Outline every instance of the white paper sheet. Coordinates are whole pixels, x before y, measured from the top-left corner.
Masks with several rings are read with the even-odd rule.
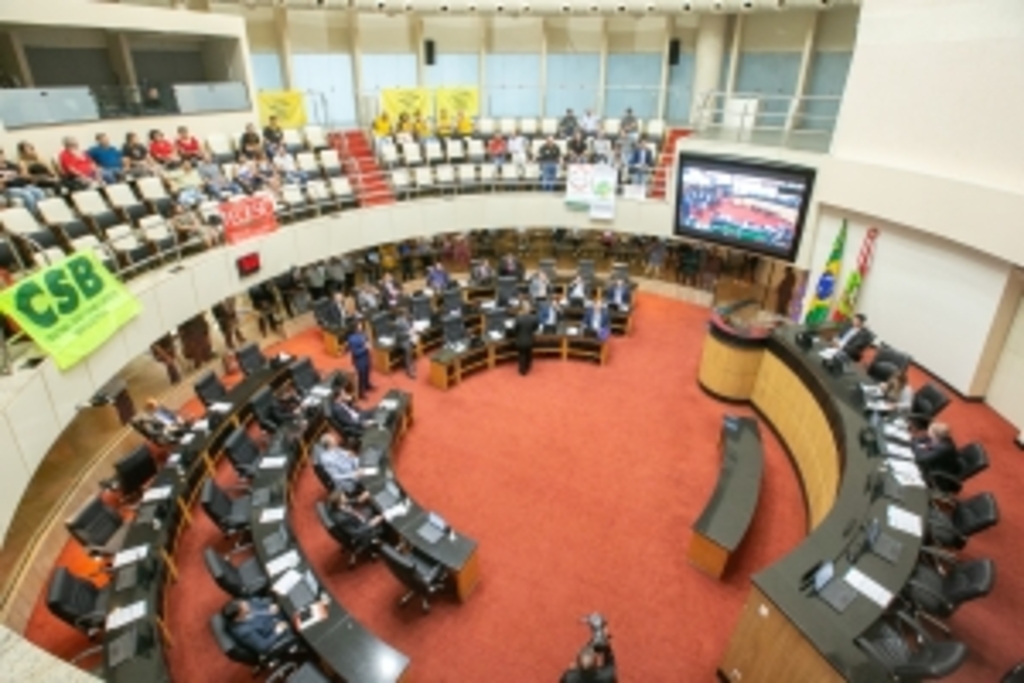
[[[186,446],[190,444],[194,439],[195,435],[191,432],[184,435],[180,440],[180,444]]]
[[[285,553],[267,562],[266,569],[271,576],[276,576],[281,573],[298,565],[299,561],[299,556],[295,550],[290,550]]]
[[[399,404],[396,399],[387,398],[380,401],[379,406],[386,410],[393,410],[397,408]]]
[[[889,504],[887,511],[887,522],[889,527],[903,532],[918,538],[922,536],[923,530],[922,519],[920,515],[908,511],[896,505]]]
[[[579,334],[579,328],[575,326],[571,326],[566,328],[566,333],[569,335],[575,335]]]
[[[430,322],[425,320],[420,320],[412,323],[412,329],[417,332],[422,332],[426,330],[430,327]]]
[[[844,578],[847,583],[867,598],[875,602],[882,607],[886,607],[891,601],[894,595],[890,591],[865,574],[855,567],[851,567],[848,571]]]
[[[829,347],[819,351],[819,356],[824,359],[829,360],[835,357],[839,350],[833,347]]]
[[[126,606],[122,607],[116,609],[107,616],[106,623],[106,630],[111,631],[124,626],[145,616],[147,612],[146,602],[141,600]]]
[[[313,387],[310,391],[310,395],[318,397],[323,398],[330,396],[332,390],[328,387],[319,385]]]
[[[149,502],[167,499],[170,495],[172,490],[171,486],[162,486],[148,489],[143,495],[142,502]]]
[[[285,466],[287,459],[285,456],[274,456],[272,457],[264,457],[260,462],[260,469],[262,470],[279,469]]]
[[[227,413],[231,411],[233,407],[231,403],[225,402],[215,402],[209,406],[209,410],[214,412],[221,413]]]
[[[278,507],[276,508],[269,508],[262,510],[260,518],[260,523],[270,523],[283,520],[285,516],[285,507]]]
[[[142,545],[122,550],[115,555],[113,561],[113,568],[118,568],[138,561],[144,558],[148,555],[149,549],[148,545]]]
[[[872,384],[861,383],[860,385],[865,395],[869,397],[878,397],[882,395],[882,389],[878,385]]]
[[[911,437],[909,431],[905,428],[893,423],[884,425],[883,430],[885,436],[900,441],[909,442]]]
[[[386,336],[382,336],[377,338],[377,343],[382,346],[388,347],[393,346],[395,341],[394,337]]]
[[[274,582],[272,588],[275,593],[283,596],[288,594],[294,586],[303,579],[302,575],[294,569],[289,569]]]
[[[390,522],[398,517],[403,516],[409,511],[410,504],[407,502],[394,505],[390,508],[384,511],[382,514],[385,519]]]
[[[886,442],[886,452],[888,456],[908,461],[913,461],[915,458],[913,450],[909,447],[905,445],[890,442]]]
[[[488,333],[488,337],[494,340],[500,340],[504,338],[503,332],[493,330]]]
[[[202,419],[193,423],[192,427],[192,431],[197,432],[209,432],[209,421],[206,419]]]

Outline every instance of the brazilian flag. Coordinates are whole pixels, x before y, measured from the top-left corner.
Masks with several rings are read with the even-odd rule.
[[[832,304],[836,291],[836,286],[839,279],[847,232],[847,223],[844,218],[840,231],[834,241],[833,246],[824,270],[820,275],[815,290],[814,297],[806,314],[805,324],[814,325],[826,322],[830,316]]]

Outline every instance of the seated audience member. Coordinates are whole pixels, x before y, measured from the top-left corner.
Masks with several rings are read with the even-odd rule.
[[[275,156],[279,149],[283,149],[283,142],[284,132],[280,125],[276,116],[270,116],[267,124],[263,130],[263,138],[265,146],[265,151],[268,156]]]
[[[3,150],[0,148],[0,191],[10,200],[19,200],[27,210],[36,215],[38,202],[47,197],[44,190],[32,184],[31,177],[24,173],[18,164],[6,159]]]
[[[359,482],[361,475],[360,461],[357,455],[341,446],[338,436],[331,432],[327,432],[319,440],[320,451],[319,460],[323,469],[332,480],[334,489],[353,494],[359,492],[362,488]]]
[[[264,190],[267,186],[266,179],[261,175],[255,162],[251,160],[243,160],[238,166],[236,171],[235,180],[243,189],[245,193],[250,194]]]
[[[146,401],[144,410],[140,417],[148,432],[159,440],[174,442],[178,440],[189,427],[189,422],[174,411],[161,404],[154,398],[150,398]]]
[[[165,138],[164,134],[160,130],[152,129],[149,134],[150,140],[149,149],[150,156],[160,165],[167,169],[175,168],[179,165],[181,160],[173,144]]]
[[[273,157],[273,164],[277,171],[281,176],[285,184],[305,184],[307,180],[307,173],[299,168],[294,157],[286,150],[284,146],[277,146],[275,155]]]
[[[389,307],[397,306],[403,295],[401,287],[395,280],[391,272],[385,273],[380,286],[380,291],[385,304]]]
[[[356,552],[362,552],[379,543],[383,528],[384,519],[382,515],[374,513],[371,505],[369,493],[365,492],[354,498],[342,490],[335,490],[328,498],[328,511],[333,520],[337,522],[345,533],[354,543]]]
[[[358,311],[366,317],[380,309],[380,294],[376,287],[369,283],[362,286],[358,291],[356,295],[356,303]]]
[[[602,341],[606,340],[610,336],[611,328],[610,311],[599,294],[585,312],[584,321],[583,323],[586,330],[590,331]]]
[[[540,327],[544,333],[553,333],[557,330],[561,309],[557,302],[546,298],[542,298],[537,301],[537,315]]]
[[[102,173],[90,157],[81,151],[75,138],[69,136],[64,138],[63,143],[64,148],[58,158],[59,165],[67,185],[72,191],[92,188],[103,183]]]
[[[464,138],[471,136],[474,130],[473,120],[467,116],[465,112],[460,110],[457,114],[456,119],[456,131],[459,136]]]
[[[176,151],[180,159],[194,162],[202,158],[204,154],[202,146],[199,140],[194,135],[190,134],[186,126],[179,126],[177,129],[177,136],[175,140],[175,145]]]
[[[628,140],[635,141],[639,135],[639,122],[633,113],[632,108],[627,108],[625,113],[620,122],[620,134]]]
[[[454,129],[454,123],[447,109],[442,108],[439,112],[437,120],[436,129],[437,135],[442,139],[446,139],[452,136]]]
[[[582,132],[577,131],[567,144],[567,163],[586,163],[587,159],[587,143],[583,136]]]
[[[275,192],[279,192],[281,183],[281,176],[274,164],[261,150],[253,160],[256,169],[259,175],[264,178],[266,185]]]
[[[151,156],[148,147],[139,140],[137,134],[131,132],[126,134],[125,141],[121,148],[121,152],[125,162],[125,169],[131,176],[140,177],[153,175],[157,170],[158,166]]]
[[[296,636],[289,621],[281,614],[278,607],[271,598],[259,597],[252,597],[245,600],[235,599],[229,602],[222,610],[222,614],[226,621],[228,630],[234,638],[246,648],[259,655],[264,655],[295,642]]]
[[[354,398],[346,389],[342,389],[337,399],[330,405],[330,414],[338,423],[347,429],[351,429],[355,433],[360,434],[367,427],[375,423],[373,411],[364,411],[354,405]]]
[[[584,648],[560,679],[560,683],[617,683],[615,660],[610,644],[606,644],[593,647],[589,646]]]
[[[392,134],[392,126],[390,118],[386,111],[382,111],[374,120],[373,125],[373,132],[376,137],[381,138],[389,136]]]
[[[609,305],[617,309],[628,308],[631,304],[631,292],[628,286],[622,278],[614,277],[611,282],[605,293],[605,299]]]
[[[445,269],[442,263],[436,262],[428,271],[426,277],[426,286],[431,289],[437,292],[441,292],[448,288],[451,282],[451,278]]]
[[[937,472],[955,474],[958,469],[958,455],[956,445],[952,438],[948,425],[940,422],[932,422],[925,431],[922,423],[916,420],[911,420],[912,449],[918,466],[927,474]]]
[[[913,391],[909,385],[906,370],[904,369],[899,371],[882,384],[882,401],[885,403],[888,410],[893,410],[902,413],[909,413],[912,407],[913,397]]]
[[[189,161],[183,161],[180,166],[167,172],[166,177],[169,187],[178,204],[189,209],[196,207],[205,199],[204,188],[204,182],[200,174]]]
[[[422,142],[431,138],[432,136],[429,120],[423,116],[421,112],[417,110],[414,116],[412,125],[413,129],[413,134],[416,140]]]
[[[541,181],[541,189],[548,191],[554,189],[561,157],[561,150],[550,135],[539,149],[537,157],[540,164],[542,176]]]
[[[537,270],[531,277],[529,281],[529,296],[535,300],[548,297],[550,292],[550,282],[545,272],[541,270]]]
[[[832,346],[838,350],[839,354],[855,362],[859,362],[864,351],[869,347],[873,340],[873,335],[865,326],[866,316],[860,313],[853,315],[852,320],[841,329],[839,334],[832,342]]]
[[[313,300],[318,300],[326,297],[327,277],[327,271],[326,266],[322,261],[318,261],[307,266],[303,273],[304,283]]]
[[[576,132],[578,128],[578,122],[571,108],[566,110],[565,115],[559,120],[557,131],[559,137],[564,138],[572,137]]]
[[[603,135],[599,135],[594,138],[592,145],[593,159],[594,163],[609,165],[614,164],[615,156],[613,146],[611,141]]]
[[[39,155],[33,145],[25,140],[18,144],[18,163],[22,176],[28,177],[33,185],[46,190],[59,191],[61,184],[59,176],[51,164]]]
[[[228,196],[240,194],[244,191],[241,186],[229,180],[224,174],[222,169],[208,157],[204,157],[197,163],[196,168],[203,182],[204,187],[208,195],[215,199],[222,199]]]
[[[88,155],[99,169],[104,183],[111,184],[118,182],[124,170],[125,164],[122,152],[110,144],[108,136],[103,133],[99,133],[95,136],[96,144],[88,150]]]
[[[413,133],[413,123],[408,113],[404,111],[400,113],[395,129],[396,138],[400,141],[407,141],[411,140]]]
[[[568,285],[566,289],[566,298],[571,306],[580,306],[584,304],[587,298],[587,288],[584,279],[578,273]]]
[[[474,264],[471,269],[470,278],[473,285],[487,285],[493,283],[494,279],[494,271],[487,259],[481,259],[478,263]]]
[[[654,165],[654,155],[650,148],[645,145],[642,135],[638,140],[638,144],[633,148],[628,162],[628,166],[631,183],[638,185],[645,185],[652,169]]]
[[[172,211],[171,223],[175,230],[185,238],[198,237],[206,247],[213,247],[221,241],[221,233],[216,227],[203,222],[195,212],[187,209],[180,203],[175,205]]]
[[[525,166],[529,158],[528,150],[529,146],[527,139],[518,129],[509,140],[507,146],[507,151],[511,161],[516,167],[518,173],[522,174]]]
[[[505,160],[508,149],[504,138],[500,133],[494,135],[487,144],[487,152],[490,159],[494,165],[500,168]]]
[[[505,277],[511,276],[520,281],[523,277],[523,266],[510,252],[502,258],[498,268],[498,275]]]
[[[415,354],[419,339],[419,335],[414,328],[408,312],[405,308],[401,308],[396,312],[395,321],[395,345],[402,353],[403,363],[407,376],[412,379],[416,379]]]
[[[599,119],[591,110],[587,110],[582,118],[580,122],[580,128],[583,134],[587,137],[595,137],[599,132]]]
[[[240,137],[238,147],[240,160],[244,159],[253,160],[260,156],[263,152],[262,142],[259,133],[257,132],[254,124],[249,123]]]

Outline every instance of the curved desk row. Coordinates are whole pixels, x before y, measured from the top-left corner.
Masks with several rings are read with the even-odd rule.
[[[278,386],[286,380],[287,365],[263,368],[245,378],[228,392],[225,410],[217,414],[208,411],[206,418],[216,423],[206,432],[192,432],[149,486],[124,539],[123,551],[146,547],[145,558],[116,567],[107,608],[108,626],[104,634],[104,676],[107,681],[168,681],[169,677],[163,647],[173,645],[163,623],[164,597],[167,580],[177,579],[173,555],[183,523],[191,522],[191,509],[200,488],[199,483],[212,472],[213,454],[218,453],[227,437],[249,412],[249,400],[264,386]],[[112,628],[118,619],[118,611],[140,605],[144,613],[139,618]],[[115,556],[115,565],[121,564]]]
[[[885,670],[856,646],[855,641],[883,616],[892,597],[902,589],[917,564],[922,538],[891,527],[885,532],[903,545],[894,563],[865,548],[864,527],[874,519],[886,527],[890,506],[898,506],[923,521],[930,501],[926,488],[898,485],[899,501],[881,495],[882,462],[860,442],[863,431],[870,428],[856,385],[869,379],[858,367],[836,377],[822,366],[818,345],[805,349],[796,339],[801,327],[781,326],[763,338],[753,338],[712,320],[701,361],[699,384],[711,394],[735,401],[749,401],[771,425],[785,445],[801,481],[807,510],[809,535],[786,556],[752,577],[753,587],[719,668],[726,680],[761,681],[877,681],[886,679]],[[860,592],[842,611],[833,608],[806,585],[817,566],[833,562],[835,579],[841,582],[851,568],[873,580],[882,589],[877,602]]]

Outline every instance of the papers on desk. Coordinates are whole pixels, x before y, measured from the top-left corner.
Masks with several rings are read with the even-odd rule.
[[[274,582],[272,589],[276,594],[283,596],[287,595],[303,578],[299,572],[291,567]]]
[[[213,412],[220,413],[227,413],[231,411],[233,407],[231,403],[225,402],[214,402],[209,406],[209,410]]]
[[[320,404],[323,398],[311,394],[303,399],[300,404],[304,408],[308,408],[316,406]]]
[[[262,470],[279,469],[285,466],[287,462],[287,456],[273,456],[271,457],[264,457],[260,462],[260,469]]]
[[[411,506],[411,504],[407,499],[404,503],[399,503],[382,512],[382,516],[389,522],[391,522],[398,517],[403,516],[408,513]]]
[[[515,320],[511,319],[507,319],[506,321],[505,319],[504,325],[506,329],[513,329],[515,326]]]
[[[385,410],[392,411],[398,408],[399,402],[395,399],[391,398],[387,398],[379,401],[379,407]]]
[[[489,300],[481,303],[480,305],[481,309],[486,310],[492,310],[496,308],[497,304],[496,300]]]
[[[313,387],[310,391],[310,395],[314,397],[321,398],[325,398],[331,395],[331,388],[327,386],[318,385]]]
[[[141,600],[126,606],[117,608],[108,614],[106,621],[106,630],[111,631],[122,627],[146,616],[147,610],[146,602]]]
[[[422,290],[423,294],[427,297],[432,297],[435,295],[435,291],[432,288],[426,287]]]
[[[895,459],[887,459],[886,462],[893,476],[901,486],[909,486],[921,488],[925,488],[925,483],[916,464],[912,461]]]
[[[893,597],[893,593],[865,574],[855,567],[851,567],[848,571],[844,578],[846,582],[860,593],[880,606],[885,607],[890,603]]]
[[[620,304],[618,308],[621,312],[625,313],[629,312],[630,308],[630,306],[626,304]]]
[[[171,495],[171,486],[162,486],[160,487],[154,487],[147,490],[143,495],[142,502],[149,502],[165,500]]]
[[[285,363],[291,360],[292,356],[285,352],[279,352],[277,357],[279,361]]]
[[[118,568],[138,561],[145,558],[148,554],[149,550],[149,545],[140,545],[135,547],[123,550],[119,552],[114,556],[113,563],[113,568]]]
[[[379,468],[375,467],[364,467],[359,470],[361,476],[376,476],[379,472]]]
[[[180,444],[186,446],[190,444],[195,438],[195,434],[190,432],[184,435],[179,441]]]
[[[387,347],[393,346],[395,342],[395,338],[388,336],[382,336],[377,338],[377,343],[382,346]]]
[[[866,397],[875,398],[881,397],[883,394],[881,387],[876,384],[871,384],[861,383],[860,386],[863,392]]]
[[[903,532],[915,537],[921,537],[923,532],[922,519],[920,515],[908,511],[896,505],[889,504],[887,511],[887,523],[889,527]]]
[[[278,507],[276,508],[269,508],[262,510],[259,521],[262,524],[275,522],[283,520],[285,516],[285,507]]]
[[[419,320],[413,322],[411,326],[415,332],[420,333],[426,330],[430,327],[430,320]]]
[[[866,409],[873,412],[890,412],[894,407],[889,402],[882,400],[868,400],[865,404]]]
[[[914,461],[915,458],[913,450],[908,446],[901,444],[890,442],[886,442],[885,448],[887,456],[909,461]]]
[[[575,326],[570,326],[566,328],[566,333],[569,335],[574,336],[579,334],[579,327]]]
[[[298,565],[299,561],[298,553],[294,550],[290,550],[266,563],[266,570],[270,576],[275,576]]]
[[[903,442],[909,442],[911,438],[909,431],[904,427],[894,423],[889,423],[884,425],[883,430],[885,436]]]
[[[504,334],[500,331],[496,330],[488,331],[488,337],[491,339],[496,341],[504,338]]]
[[[197,421],[192,425],[191,429],[192,431],[201,433],[209,431],[209,421],[206,419],[202,419]]]
[[[167,460],[167,465],[169,466],[176,467],[181,461],[181,453],[172,453]]]
[[[829,360],[833,359],[839,352],[839,349],[834,347],[829,347],[819,351],[819,355],[822,359]]]

